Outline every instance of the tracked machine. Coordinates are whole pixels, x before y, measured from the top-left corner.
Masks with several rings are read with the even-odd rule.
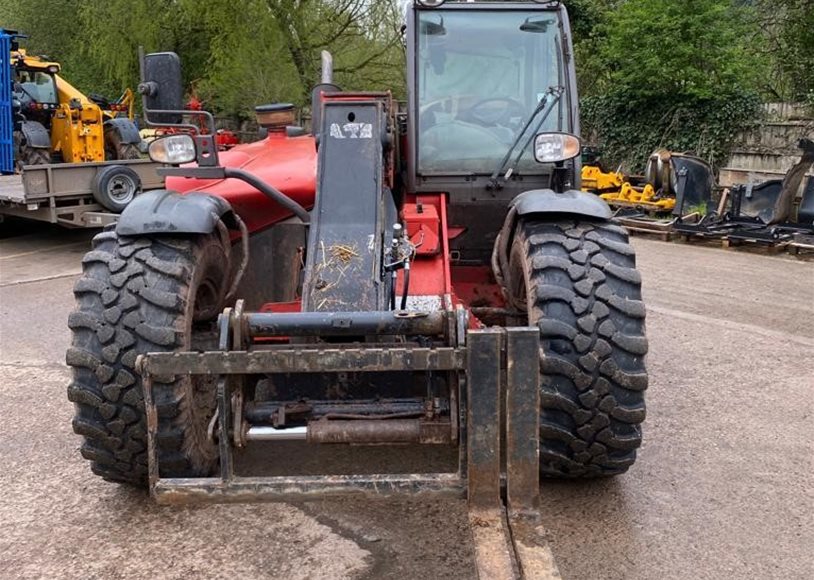
[[[633,249],[603,200],[579,190],[579,117],[567,12],[560,2],[424,2],[408,9],[406,31],[409,101],[400,109],[388,92],[342,92],[332,81],[330,56],[324,53],[322,82],[313,89],[313,132],[289,127],[294,115],[289,105],[262,106],[258,112],[270,135],[265,140],[218,154],[211,135],[172,135],[151,143],[151,157],[175,166],[165,170],[169,190],[144,193],[127,207],[116,226],[97,236],[75,289],[77,308],[69,320],[74,339],[66,358],[74,373],[67,395],[76,404],[75,431],[84,436],[82,453],[97,474],[109,480],[145,485],[159,502],[298,500],[334,494],[411,494],[467,497],[481,578],[556,577],[538,514],[540,477],[577,478],[620,475],[634,463],[645,413],[645,312]],[[178,57],[168,52],[144,57],[142,91],[148,121],[154,124],[184,123]],[[296,463],[312,456],[332,457],[335,450],[357,460],[355,472],[339,474],[296,473]],[[418,473],[400,459],[413,449],[443,451],[455,458],[449,470]],[[369,448],[389,451],[391,472],[372,472],[363,455]]]

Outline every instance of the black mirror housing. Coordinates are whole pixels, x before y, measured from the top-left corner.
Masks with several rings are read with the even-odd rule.
[[[142,71],[142,81],[139,86],[139,92],[143,95],[145,111],[152,110],[164,110],[181,111],[183,107],[183,93],[180,58],[173,52],[150,53],[144,57]],[[163,124],[176,124],[181,122],[182,118],[180,114],[158,114],[149,114],[147,118],[150,123]]]

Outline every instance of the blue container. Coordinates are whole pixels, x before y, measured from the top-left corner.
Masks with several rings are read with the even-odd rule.
[[[12,37],[5,29],[0,29],[0,173],[7,174],[14,172],[13,144],[12,136],[13,132],[12,100],[12,86],[11,43]]]

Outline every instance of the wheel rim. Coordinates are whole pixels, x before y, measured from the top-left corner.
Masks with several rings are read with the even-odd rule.
[[[109,198],[116,203],[123,204],[129,203],[134,197],[136,189],[136,185],[132,178],[126,175],[117,175],[110,180],[106,188],[106,192]]]
[[[193,320],[197,321],[202,320],[216,316],[219,303],[219,297],[217,281],[210,277],[206,277],[201,283],[197,290],[193,307]]]

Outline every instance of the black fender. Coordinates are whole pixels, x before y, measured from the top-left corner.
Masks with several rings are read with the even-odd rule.
[[[521,216],[532,214],[562,214],[599,219],[609,219],[613,216],[610,208],[605,201],[594,194],[576,190],[571,190],[559,193],[549,189],[526,191],[513,199],[509,206],[516,209],[516,215]]]
[[[560,215],[572,218],[585,218],[597,221],[611,220],[613,214],[607,203],[595,194],[576,190],[557,193],[550,189],[527,191],[517,196],[510,202],[508,214],[495,243],[492,259],[492,267],[495,277],[502,288],[506,288],[504,272],[507,272],[509,256],[519,218],[532,215]]]
[[[129,236],[159,234],[208,234],[214,232],[221,221],[229,228],[237,228],[237,221],[230,204],[222,197],[205,193],[195,193],[183,194],[167,190],[151,190],[135,197],[121,213],[115,231],[121,236]]]
[[[141,140],[137,127],[129,118],[112,118],[104,122],[105,131],[109,128],[117,131],[123,144],[138,144]]]
[[[20,129],[25,139],[26,144],[30,147],[35,148],[41,148],[50,149],[51,145],[51,141],[50,136],[46,128],[40,123],[36,121],[25,120],[20,123]]]

